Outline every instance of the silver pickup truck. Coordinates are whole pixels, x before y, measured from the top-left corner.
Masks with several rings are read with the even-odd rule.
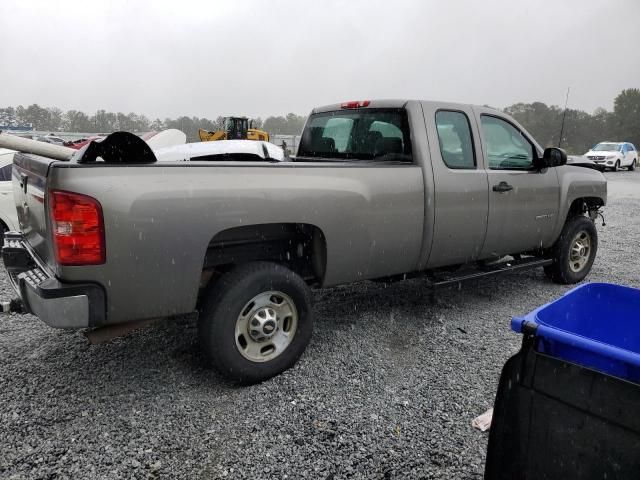
[[[27,154],[16,154],[12,180],[21,232],[7,233],[3,251],[5,265],[26,309],[54,328],[94,328],[140,320],[199,312],[199,334],[203,349],[215,368],[238,382],[262,381],[292,366],[303,352],[312,335],[311,286],[320,288],[369,279],[401,279],[413,275],[427,275],[434,286],[518,268],[543,267],[552,281],[574,284],[589,273],[597,251],[596,217],[606,201],[606,181],[600,172],[567,165],[565,152],[554,148],[543,150],[517,122],[500,111],[478,106],[410,100],[355,101],[314,109],[306,122],[296,157],[288,159],[206,155],[166,161],[135,136],[119,132],[83,148],[68,162]]]

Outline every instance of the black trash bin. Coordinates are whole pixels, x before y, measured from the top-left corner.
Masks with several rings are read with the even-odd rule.
[[[521,350],[504,364],[495,401],[485,469],[485,480],[552,479],[640,479],[640,382],[640,314],[640,290],[615,285],[594,283],[580,286],[559,299],[536,310],[525,317],[512,319],[512,328],[524,334]]]

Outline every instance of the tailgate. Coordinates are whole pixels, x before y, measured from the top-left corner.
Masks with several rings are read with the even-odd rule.
[[[50,236],[48,231],[49,227],[46,211],[46,204],[47,178],[51,165],[55,160],[30,154],[16,153],[14,160],[14,166],[12,176],[13,189],[20,229],[26,242],[37,255],[42,262],[54,268],[56,263],[48,240]]]

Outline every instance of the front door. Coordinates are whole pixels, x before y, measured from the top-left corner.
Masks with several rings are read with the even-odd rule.
[[[533,158],[539,154],[536,147],[518,127],[507,119],[494,114],[482,113],[478,119],[480,127],[485,166],[488,176],[489,192],[489,214],[486,238],[482,252],[482,258],[519,253],[545,246],[549,246],[553,241],[554,230],[559,209],[560,193],[559,182],[556,169],[550,168],[539,171],[533,167]]]

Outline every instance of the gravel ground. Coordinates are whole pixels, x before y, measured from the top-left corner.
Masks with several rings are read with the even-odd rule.
[[[386,286],[369,282],[317,292],[315,333],[309,348],[296,367],[269,382],[248,388],[234,387],[207,368],[197,345],[194,321],[166,321],[105,344],[90,347],[81,332],[52,330],[30,315],[12,315],[0,320],[0,478],[294,478],[327,479],[358,478],[482,478],[488,434],[472,429],[469,422],[492,405],[502,364],[519,349],[520,337],[509,330],[509,319],[557,297],[569,288],[552,284],[537,270],[477,281],[441,291],[432,303],[421,279]],[[610,201],[606,211],[607,226],[600,229],[600,250],[589,280],[614,282],[640,287],[639,262],[636,253],[640,226],[640,172],[610,174]],[[11,293],[4,271],[0,275],[0,292],[5,299]]]

